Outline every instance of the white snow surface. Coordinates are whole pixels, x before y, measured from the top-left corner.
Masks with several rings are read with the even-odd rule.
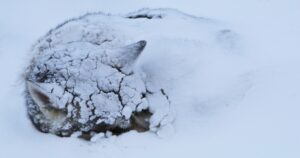
[[[9,157],[112,157],[249,157],[269,158],[282,157],[296,158],[300,157],[300,106],[300,62],[300,49],[298,44],[300,40],[299,1],[293,0],[280,1],[276,0],[249,0],[245,1],[229,0],[218,1],[190,0],[186,1],[148,0],[115,0],[109,1],[99,0],[73,1],[69,0],[37,1],[32,0],[24,1],[13,0],[9,1],[0,0],[0,62],[1,82],[0,97],[1,101],[0,112],[0,158]],[[163,86],[167,91],[176,115],[176,119],[173,124],[156,133],[151,132],[139,133],[132,131],[120,136],[113,136],[109,133],[97,135],[91,143],[74,137],[64,138],[38,132],[27,117],[23,93],[24,89],[22,74],[32,56],[28,53],[32,45],[51,28],[70,18],[79,16],[88,12],[101,11],[107,13],[124,15],[145,7],[152,8],[174,8],[199,18],[194,21],[176,15],[168,17],[163,24],[156,24],[157,31],[145,34],[148,30],[137,30],[130,32],[130,29],[120,30],[131,35],[135,33],[140,36],[132,41],[136,41],[143,37],[150,39],[136,66],[144,69],[151,73],[158,87]],[[117,28],[124,29],[120,23]]]

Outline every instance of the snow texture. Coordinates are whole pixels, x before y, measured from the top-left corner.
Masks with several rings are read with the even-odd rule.
[[[171,0],[84,0],[30,0],[24,1],[16,0],[0,1],[0,102],[0,158],[34,158],[38,157],[49,158],[80,158],[84,157],[95,158],[140,158],[181,157],[230,158],[300,158],[300,128],[299,124],[300,116],[300,83],[300,53],[300,30],[299,11],[300,1],[296,0],[221,0]],[[31,84],[32,90],[44,90],[32,82],[25,82],[21,75],[31,69],[24,70],[39,55],[35,48],[41,46],[48,47],[50,43],[43,38],[30,49],[32,45],[51,28],[55,31],[55,25],[70,18],[101,10],[103,25],[98,31],[104,28],[111,28],[105,34],[116,34],[119,42],[111,43],[109,50],[120,49],[143,40],[147,42],[146,46],[132,66],[133,75],[140,76],[144,86],[154,94],[146,96],[148,101],[139,105],[136,110],[146,109],[156,103],[166,104],[168,97],[171,102],[170,107],[176,114],[175,120],[152,132],[138,132],[131,130],[119,135],[109,132],[91,132],[91,141],[85,141],[76,137],[86,133],[78,131],[67,137],[62,138],[51,134],[45,134],[36,130],[28,118],[24,93],[25,84]],[[58,125],[67,114],[53,108],[44,113],[49,117],[57,118]],[[132,113],[131,118],[149,118],[150,113]],[[42,105],[46,100],[40,93],[35,93],[36,101]],[[121,112],[126,120],[133,109],[125,107]],[[76,42],[90,48],[97,47],[96,43]],[[153,108],[152,113],[164,112],[158,108]],[[67,37],[78,42],[78,35]],[[174,9],[148,9],[138,10],[142,8],[176,8]],[[96,49],[100,54],[106,49]],[[77,45],[73,42],[63,46]],[[61,42],[62,38],[58,38],[57,44]],[[109,41],[105,44],[109,48]],[[61,47],[56,44],[55,49]],[[46,84],[42,87],[47,88]]]
[[[155,131],[173,120],[170,108],[170,101],[165,91],[161,88],[157,91],[151,88],[150,82],[147,77],[142,77],[148,74],[144,72],[133,71],[133,66],[136,61],[146,46],[147,42],[143,40],[135,43],[124,46],[124,44],[131,40],[120,31],[114,27],[116,22],[121,22],[125,25],[130,25],[135,21],[119,16],[107,15],[100,13],[91,13],[68,21],[61,24],[54,29],[50,30],[48,34],[39,40],[32,49],[34,56],[25,75],[26,85],[26,101],[29,115],[34,125],[41,131],[46,133],[50,132],[60,136],[69,136],[76,132],[80,131],[85,133],[85,135],[89,135],[93,132],[105,132],[108,130],[117,130],[126,131],[131,129]],[[129,15],[130,19],[139,18],[146,16],[152,17],[152,10],[145,9]],[[137,113],[142,113],[147,111],[151,113],[151,118],[139,118]],[[163,12],[173,15],[165,10],[160,11],[154,10],[155,15],[162,17]],[[133,121],[140,125],[139,129],[134,125]],[[146,123],[138,123],[142,121]]]

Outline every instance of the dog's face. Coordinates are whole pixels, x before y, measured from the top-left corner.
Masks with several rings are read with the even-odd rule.
[[[147,110],[146,89],[144,84],[139,76],[132,72],[131,67],[143,50],[146,44],[146,41],[142,41],[120,48],[107,50],[99,49],[99,46],[83,42],[76,42],[54,47],[44,50],[34,58],[26,76],[26,99],[28,107],[28,113],[33,123],[40,131],[53,133],[60,136],[68,136],[77,131],[86,132],[103,132],[110,130],[118,132],[118,130],[128,130],[134,128],[141,130],[147,130],[149,125],[148,120],[151,114]]]

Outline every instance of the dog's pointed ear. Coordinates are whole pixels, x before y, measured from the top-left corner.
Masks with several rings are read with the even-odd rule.
[[[28,91],[33,100],[38,106],[43,107],[51,103],[51,97],[49,93],[44,89],[40,86],[30,81],[26,81]]]
[[[56,103],[57,103],[51,93],[46,91],[46,88],[41,85],[34,83],[30,81],[26,81],[27,88],[29,93],[31,97],[38,107],[41,112],[43,113],[46,118],[53,121],[64,120],[66,117],[66,115],[64,111],[60,109],[57,108]]]
[[[123,69],[127,69],[131,67],[140,55],[144,49],[146,45],[147,42],[145,40],[141,40],[141,41],[135,43],[119,48],[113,50],[109,52],[108,53],[109,59],[110,57],[109,63],[116,67]]]

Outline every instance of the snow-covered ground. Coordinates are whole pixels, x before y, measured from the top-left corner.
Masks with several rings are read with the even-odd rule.
[[[213,0],[207,1],[203,0],[175,1],[159,0],[119,0],[105,1],[99,0],[73,1],[69,0],[63,1],[22,1],[12,0],[8,1],[0,0],[0,88],[0,157],[122,157],[250,157],[277,157],[300,158],[300,69],[300,47],[298,43],[300,41],[299,0],[254,0],[248,1],[226,0],[221,1]],[[145,7],[152,8],[174,8],[196,16],[211,19],[194,28],[190,25],[188,30],[183,23],[170,23],[171,28],[161,28],[175,34],[163,34],[164,38],[152,43],[152,47],[159,46],[153,54],[150,50],[145,51],[138,65],[149,66],[152,70],[159,69],[160,78],[163,85],[168,87],[173,106],[177,114],[173,127],[167,128],[158,134],[130,132],[117,137],[111,137],[94,142],[89,142],[74,138],[61,138],[48,134],[44,134],[35,130],[27,117],[23,94],[22,74],[30,57],[29,52],[31,45],[51,28],[67,19],[81,15],[87,12],[98,11],[116,14],[128,13]],[[224,36],[215,35],[216,41],[210,42],[212,26],[231,29],[234,33]],[[206,47],[200,47],[198,42],[208,44]],[[218,46],[214,47],[215,42]]]

